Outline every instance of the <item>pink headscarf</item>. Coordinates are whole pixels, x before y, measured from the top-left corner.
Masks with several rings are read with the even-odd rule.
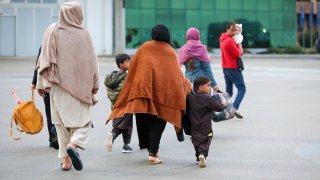
[[[179,51],[179,60],[180,65],[181,65],[191,58],[194,59],[200,60],[201,61],[210,62],[210,58],[207,51],[207,47],[201,43],[200,38],[200,33],[198,29],[194,28],[189,28],[187,31],[186,35],[187,37],[187,43],[180,48]]]

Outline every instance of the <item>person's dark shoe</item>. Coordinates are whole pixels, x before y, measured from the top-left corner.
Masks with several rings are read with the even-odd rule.
[[[236,111],[234,115],[238,118],[241,119],[243,119],[243,115],[238,111]]]
[[[129,144],[124,144],[122,149],[122,153],[130,153],[134,151],[135,150],[128,145]]]
[[[50,142],[50,147],[52,147],[57,150],[59,149],[59,146],[58,139],[57,135],[55,131],[50,131],[50,139],[51,137]]]

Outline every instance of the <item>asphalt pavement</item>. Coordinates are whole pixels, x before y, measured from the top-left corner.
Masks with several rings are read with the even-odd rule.
[[[139,150],[135,123],[131,144],[136,150],[132,153],[125,154],[121,152],[122,144],[122,137],[117,137],[112,153],[105,151],[105,136],[111,129],[111,122],[107,127],[103,124],[110,111],[110,105],[103,82],[105,75],[116,69],[113,57],[100,57],[100,88],[98,95],[99,103],[91,109],[94,128],[90,130],[90,138],[87,149],[80,152],[84,167],[82,171],[72,170],[68,172],[61,171],[60,166],[61,160],[57,158],[57,151],[49,147],[48,136],[46,124],[42,131],[35,135],[28,135],[15,131],[13,135],[23,137],[18,142],[10,139],[9,133],[12,110],[17,104],[10,94],[13,89],[22,101],[31,99],[30,87],[35,63],[35,58],[0,58],[0,179],[107,179],[231,179],[255,180],[260,179],[316,180],[320,179],[320,117],[318,113],[320,105],[320,56],[247,56],[243,58],[245,65],[244,76],[247,87],[247,92],[239,110],[244,115],[244,119],[233,119],[225,122],[213,123],[214,137],[211,145],[206,168],[200,168],[196,165],[193,146],[188,136],[184,142],[178,142],[172,125],[167,124],[160,146],[160,156],[164,162],[159,165],[149,165],[147,161],[148,154],[146,150]],[[221,90],[225,89],[224,81],[219,56],[214,56],[213,72]],[[40,97],[36,95],[36,104],[45,117],[44,104]]]

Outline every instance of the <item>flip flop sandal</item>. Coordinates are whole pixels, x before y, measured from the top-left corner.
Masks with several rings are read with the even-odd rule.
[[[79,171],[81,171],[83,168],[82,161],[81,161],[79,153],[78,153],[74,147],[70,147],[70,145],[67,149],[67,153],[71,159],[72,164],[75,169]]]
[[[157,160],[149,160],[149,164],[153,164],[151,165],[157,164],[161,164],[163,161],[157,158]]]
[[[64,171],[69,171],[71,169],[71,165],[70,164],[70,168],[65,168],[63,167],[63,163],[61,163],[61,170]]]

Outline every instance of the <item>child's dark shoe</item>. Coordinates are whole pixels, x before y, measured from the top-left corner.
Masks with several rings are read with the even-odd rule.
[[[128,145],[129,144],[124,144],[122,149],[122,153],[130,153],[134,151],[135,150]]]

